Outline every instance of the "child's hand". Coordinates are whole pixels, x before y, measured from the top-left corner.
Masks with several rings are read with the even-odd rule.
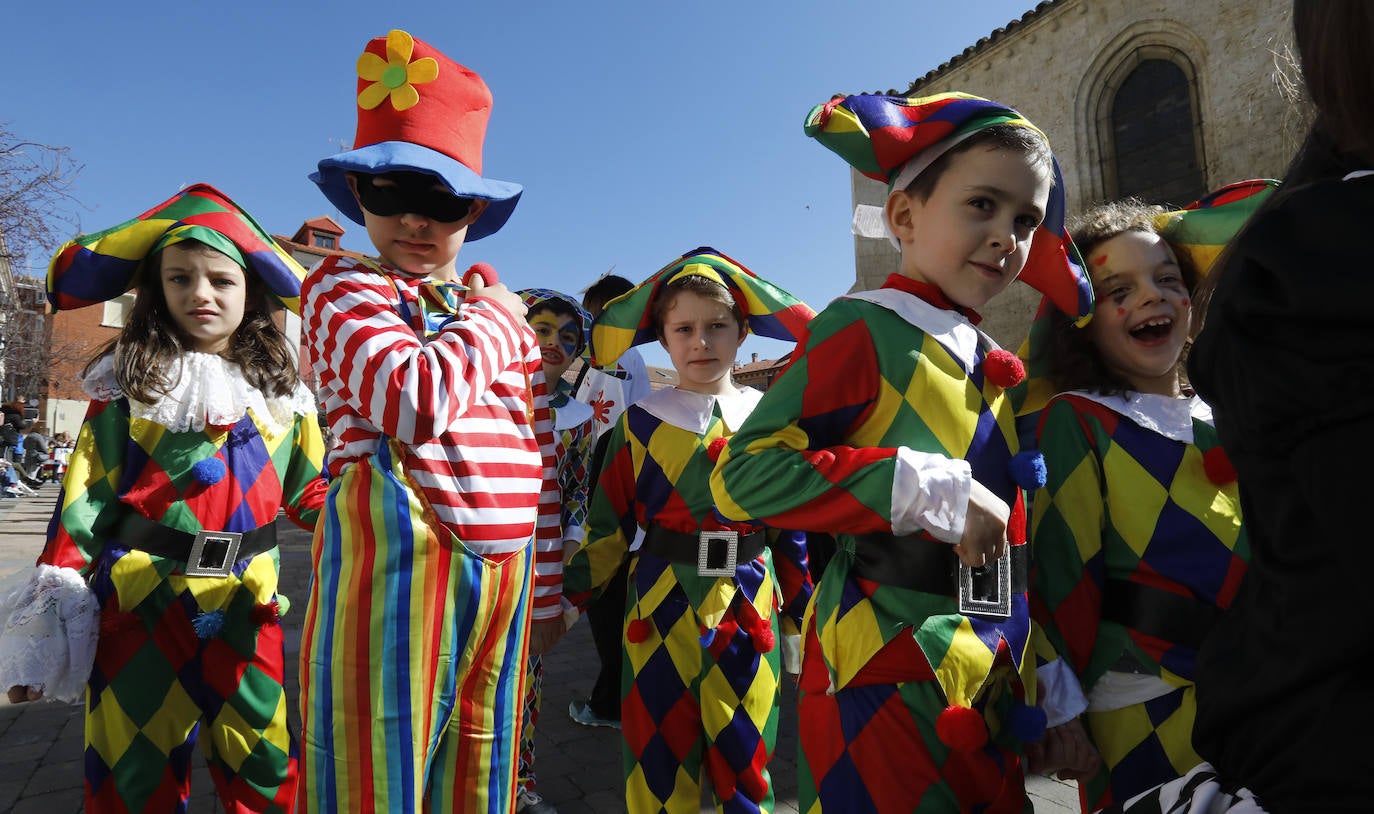
[[[517,319],[524,321],[527,309],[521,297],[496,280],[494,271],[483,264],[476,264],[464,277],[463,282],[469,289],[466,296],[481,296],[490,300],[508,312]]]
[[[529,651],[530,655],[541,655],[549,652],[566,631],[567,627],[563,618],[559,617],[551,620],[540,620],[532,621],[531,625]]]
[[[1027,774],[1048,774],[1056,772],[1060,780],[1086,781],[1096,773],[1100,765],[1100,756],[1088,737],[1080,720],[1076,718],[1059,726],[1048,729],[1040,741],[1026,745]]]
[[[964,534],[954,549],[962,562],[969,567],[982,567],[1000,558],[1005,551],[1007,543],[1007,522],[1011,511],[1004,501],[974,479],[966,513]]]
[[[22,685],[13,685],[8,690],[8,699],[11,704],[16,704],[28,701],[35,701],[40,700],[43,696],[43,692],[40,688],[32,687],[26,687]]]

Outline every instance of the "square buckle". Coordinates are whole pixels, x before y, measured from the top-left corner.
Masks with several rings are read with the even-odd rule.
[[[242,533],[202,530],[196,534],[184,573],[189,576],[213,576],[224,577],[230,575],[242,541]]]
[[[959,588],[959,609],[962,614],[987,616],[1005,619],[1011,615],[1011,575],[1010,548],[1009,544],[999,559],[990,565],[979,568],[971,568],[960,561],[958,570]]]
[[[732,530],[706,531],[699,532],[698,561],[697,574],[706,577],[733,577],[736,571],[738,556],[739,533]]]

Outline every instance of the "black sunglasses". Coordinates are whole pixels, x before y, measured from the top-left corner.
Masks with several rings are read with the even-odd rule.
[[[429,174],[408,172],[392,172],[381,176],[358,173],[355,177],[359,201],[363,208],[375,215],[385,217],[407,213],[419,215],[438,222],[451,223],[459,221],[467,216],[473,204],[473,199],[456,196],[446,191],[435,189],[437,177]],[[391,182],[380,186],[374,182],[379,176]]]

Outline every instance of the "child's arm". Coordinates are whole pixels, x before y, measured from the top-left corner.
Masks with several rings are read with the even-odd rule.
[[[711,477],[711,487],[720,514],[732,520],[761,520],[772,526],[835,533],[889,532],[902,535],[924,529],[945,542],[958,543],[964,535],[965,514],[972,489],[971,470],[967,461],[907,447],[885,446],[883,436],[894,417],[877,414],[880,387],[886,387],[880,372],[878,352],[868,328],[849,302],[833,303],[809,325],[812,334],[805,352],[782,374],[727,445]]]
[[[628,555],[628,548],[636,533],[635,476],[632,456],[627,438],[628,411],[620,416],[614,428],[603,437],[602,462],[588,506],[586,540],[564,568],[564,585],[570,599],[579,606],[584,606],[598,595]]]
[[[117,496],[130,439],[130,422],[127,402],[121,399],[114,401],[91,400],[77,440],[48,531],[48,539],[37,563],[74,569],[83,577],[87,576],[108,539],[114,537],[126,508]]]
[[[548,652],[565,631],[563,612],[561,495],[555,437],[538,346],[531,344],[523,363],[529,378],[534,409],[533,424],[541,455],[543,476],[541,483],[533,545],[534,553],[534,580],[531,616],[530,653],[537,654]]]
[[[283,482],[283,507],[289,519],[309,531],[314,529],[325,500],[328,486],[322,475],[324,444],[316,412],[296,415],[294,438]]]
[[[410,445],[434,439],[476,403],[500,373],[524,360],[535,340],[525,321],[486,298],[471,297],[460,306],[458,316],[429,341],[422,342],[398,311],[398,291],[385,276],[362,266],[346,266],[326,260],[308,276],[302,288],[303,320],[309,343],[317,357],[322,379],[358,414],[381,431]]]
[[[1051,402],[1042,415],[1038,436],[1048,476],[1047,484],[1034,495],[1030,536],[1034,557],[1030,610],[1056,651],[1068,660],[1075,673],[1081,676],[1089,666],[1100,623],[1102,592],[1106,577],[1102,543],[1104,487],[1100,465],[1082,420],[1071,400],[1060,398]]]

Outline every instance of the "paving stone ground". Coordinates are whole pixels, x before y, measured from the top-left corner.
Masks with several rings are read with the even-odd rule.
[[[586,695],[597,671],[596,655],[585,622],[574,627],[545,660],[544,706],[537,739],[538,790],[564,814],[603,814],[624,811],[619,751],[621,734],[613,729],[583,727],[572,722],[566,712],[572,697]],[[73,814],[82,810],[82,706],[46,703],[10,705],[0,697],[0,810],[18,814]],[[59,488],[46,484],[36,497],[0,500],[0,587],[13,578],[23,578],[41,549]],[[309,534],[280,518],[282,589],[297,607],[284,618],[292,725],[298,731],[296,664],[309,572]],[[796,738],[797,724],[795,687],[784,681],[776,756],[769,767],[774,778],[777,814],[797,814]],[[1029,779],[1028,790],[1037,814],[1071,814],[1078,810],[1075,784],[1037,777]],[[208,773],[199,759],[192,777],[191,813],[208,814],[220,811]]]

